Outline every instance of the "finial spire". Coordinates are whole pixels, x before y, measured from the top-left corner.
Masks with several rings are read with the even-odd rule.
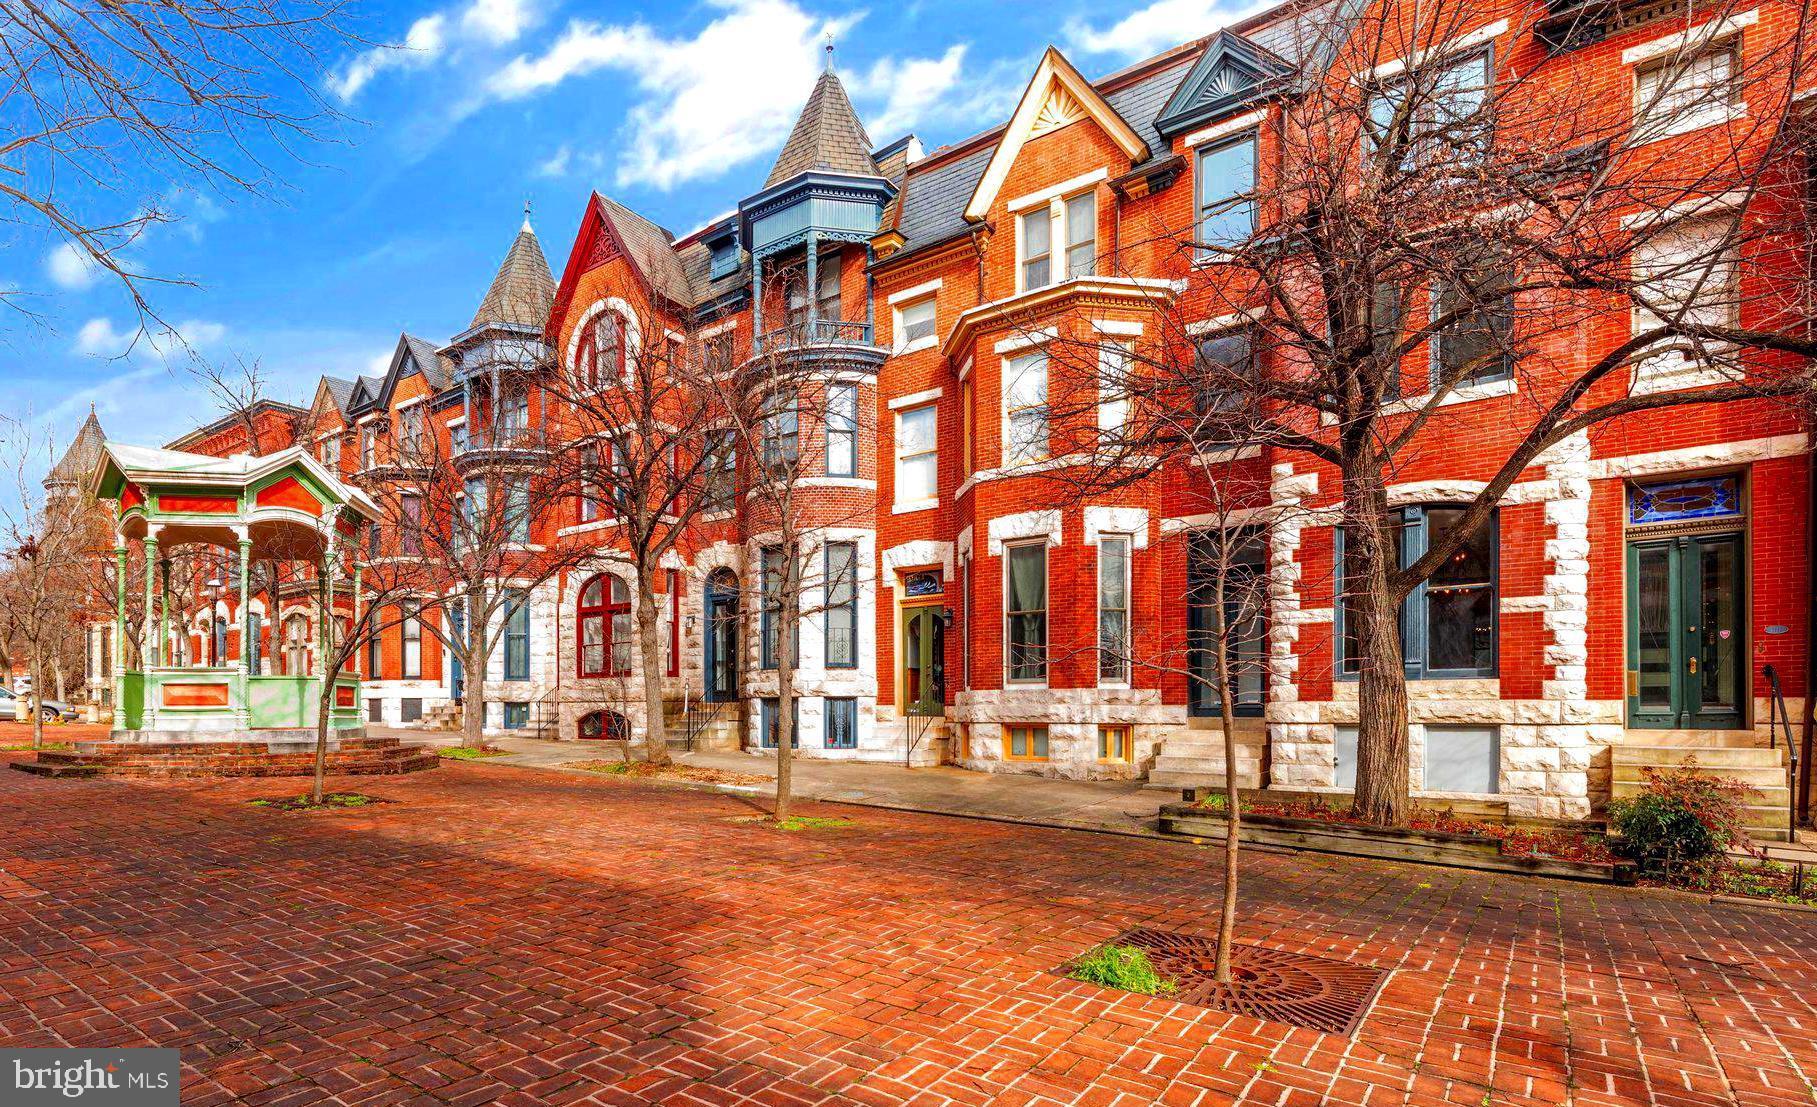
[[[834,69],[834,58],[835,44],[831,31],[825,33],[825,42],[824,46],[825,56],[825,70],[831,73]]]
[[[532,205],[530,197],[526,197],[524,203],[524,219],[520,233],[534,233],[531,224],[531,217]]]

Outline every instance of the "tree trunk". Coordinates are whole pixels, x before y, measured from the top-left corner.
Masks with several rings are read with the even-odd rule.
[[[326,760],[333,696],[333,677],[325,677],[324,686],[318,697],[318,717],[316,725],[316,740],[314,758],[311,802],[317,806],[324,802],[325,790]]]
[[[1378,484],[1369,498],[1377,502],[1355,512],[1348,521],[1345,574],[1346,630],[1355,643],[1359,673],[1359,715],[1356,776],[1353,811],[1360,819],[1379,826],[1402,826],[1407,821],[1410,804],[1409,754],[1407,729],[1408,701],[1402,647],[1399,604],[1390,589],[1389,574],[1399,566],[1398,533],[1387,518],[1385,499]]]
[[[1240,788],[1237,763],[1238,748],[1229,643],[1229,628],[1226,623],[1225,584],[1222,565],[1214,589],[1213,640],[1218,677],[1225,766],[1226,833],[1224,855],[1225,869],[1223,878],[1215,976],[1217,983],[1228,984],[1231,980],[1231,959],[1239,886],[1240,834]]]
[[[785,543],[783,597],[778,619],[777,656],[778,695],[777,700],[777,761],[776,794],[773,818],[779,825],[789,820],[792,798],[792,759],[795,740],[794,711],[795,640],[799,629],[800,599],[798,558],[792,544]]]
[[[483,749],[487,743],[484,734],[484,683],[485,671],[483,665],[477,669],[466,659],[462,659],[464,686],[462,692],[462,746],[474,749]]]
[[[29,664],[31,679],[31,704],[32,746],[35,751],[43,746],[43,707],[41,661],[39,648],[35,640],[30,647]]]
[[[66,679],[61,656],[52,658],[52,667],[57,701],[67,701]]]
[[[652,765],[663,766],[670,764],[665,720],[663,714],[663,674],[665,670],[659,641],[657,600],[650,581],[650,574],[640,568],[638,575],[638,598],[637,619],[645,716],[645,759]]]

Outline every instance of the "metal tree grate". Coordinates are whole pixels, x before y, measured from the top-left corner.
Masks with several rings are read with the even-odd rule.
[[[1385,971],[1320,957],[1243,944],[1232,945],[1232,983],[1222,986],[1215,980],[1217,938],[1137,927],[1115,941],[1140,948],[1145,952],[1159,975],[1174,982],[1178,990],[1170,997],[1182,1002],[1334,1034],[1350,1035],[1367,1011],[1387,975]]]

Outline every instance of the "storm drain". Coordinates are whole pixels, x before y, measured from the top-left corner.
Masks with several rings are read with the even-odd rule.
[[[1215,937],[1140,928],[1125,932],[1116,942],[1142,948],[1161,977],[1173,981],[1177,989],[1169,999],[1333,1034],[1350,1035],[1364,1016],[1387,975],[1386,971],[1321,957],[1238,943],[1232,947],[1232,982],[1224,986],[1215,980],[1217,945]]]

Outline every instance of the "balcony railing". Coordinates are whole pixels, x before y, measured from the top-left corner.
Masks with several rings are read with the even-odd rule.
[[[874,325],[868,322],[853,320],[816,319],[794,322],[771,330],[760,336],[759,348],[778,351],[821,346],[870,346],[874,344]]]
[[[456,467],[463,471],[490,464],[523,465],[539,463],[552,448],[552,439],[542,428],[509,425],[459,439],[453,443],[453,460]]]

